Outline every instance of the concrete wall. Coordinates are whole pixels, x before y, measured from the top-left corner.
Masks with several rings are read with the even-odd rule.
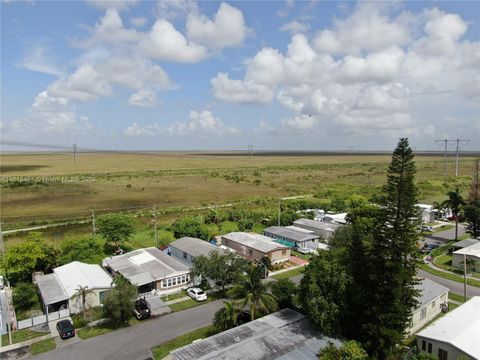
[[[86,307],[87,309],[93,307],[100,306],[101,304],[101,297],[100,293],[103,292],[107,292],[111,289],[110,288],[107,288],[103,289],[97,289],[93,290],[93,293],[87,295],[86,300]],[[81,297],[77,297],[73,298],[69,298],[69,307],[71,312],[75,314],[79,313],[82,309],[82,301]]]
[[[413,313],[412,318],[412,324],[407,333],[412,334],[419,330],[439,314],[441,313],[441,304],[448,301],[448,291],[446,293],[437,298],[433,301],[427,304]],[[421,320],[422,309],[425,309],[425,318]]]
[[[285,249],[287,250],[279,250],[272,252],[268,255],[272,261],[273,264],[284,262],[286,262],[290,260],[290,249]]]
[[[431,339],[425,338],[417,335],[417,344],[419,351],[428,352],[428,346],[429,342],[432,346],[432,350],[431,353],[438,357],[439,349],[441,349],[448,352],[447,356],[447,360],[457,360],[459,356],[464,356],[468,359],[475,360],[474,358],[469,356],[465,353],[450,344]],[[425,351],[422,350],[422,342],[425,341],[426,349]]]

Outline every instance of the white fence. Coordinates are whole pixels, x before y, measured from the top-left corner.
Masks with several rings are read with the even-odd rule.
[[[46,314],[38,316],[23,320],[17,321],[17,330],[19,330],[46,323],[50,321],[65,318],[70,316],[70,309],[63,309],[58,311],[54,312],[48,314],[48,319]]]

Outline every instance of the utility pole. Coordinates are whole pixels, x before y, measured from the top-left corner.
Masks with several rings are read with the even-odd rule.
[[[448,175],[447,174],[447,164],[448,146],[448,142],[453,140],[443,139],[445,140],[435,140],[436,143],[439,144],[443,143],[444,145],[444,176]]]
[[[466,143],[467,143],[471,140],[461,140],[461,136],[460,138],[456,139],[456,167],[455,176],[458,176],[459,168],[459,146],[461,142]]]
[[[93,210],[91,210],[92,216],[92,233],[94,237],[96,233],[96,226],[95,219],[95,215]]]
[[[76,152],[77,148],[76,144],[73,144],[73,159],[75,165],[76,163]]]
[[[254,159],[253,158],[253,145],[248,145],[248,150],[250,154],[250,160]]]
[[[157,215],[156,208],[154,205],[153,209],[154,213],[154,230],[155,238],[156,248],[158,248],[158,240],[157,223]]]

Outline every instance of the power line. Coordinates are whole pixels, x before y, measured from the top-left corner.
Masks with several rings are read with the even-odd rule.
[[[438,144],[443,144],[444,146],[444,176],[448,175],[447,174],[447,166],[448,148],[448,144],[451,143],[456,143],[456,149],[455,170],[455,176],[458,176],[459,172],[459,156],[460,144],[470,142],[470,140],[462,139],[461,140],[461,137],[457,139],[446,139],[436,140],[434,141]]]

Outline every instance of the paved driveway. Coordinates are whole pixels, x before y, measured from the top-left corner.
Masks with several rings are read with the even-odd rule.
[[[175,338],[180,335],[208,325],[212,322],[215,312],[223,306],[221,299],[200,306],[146,321],[141,324],[129,327],[68,345],[31,358],[37,360],[142,360],[153,358],[150,348]]]

